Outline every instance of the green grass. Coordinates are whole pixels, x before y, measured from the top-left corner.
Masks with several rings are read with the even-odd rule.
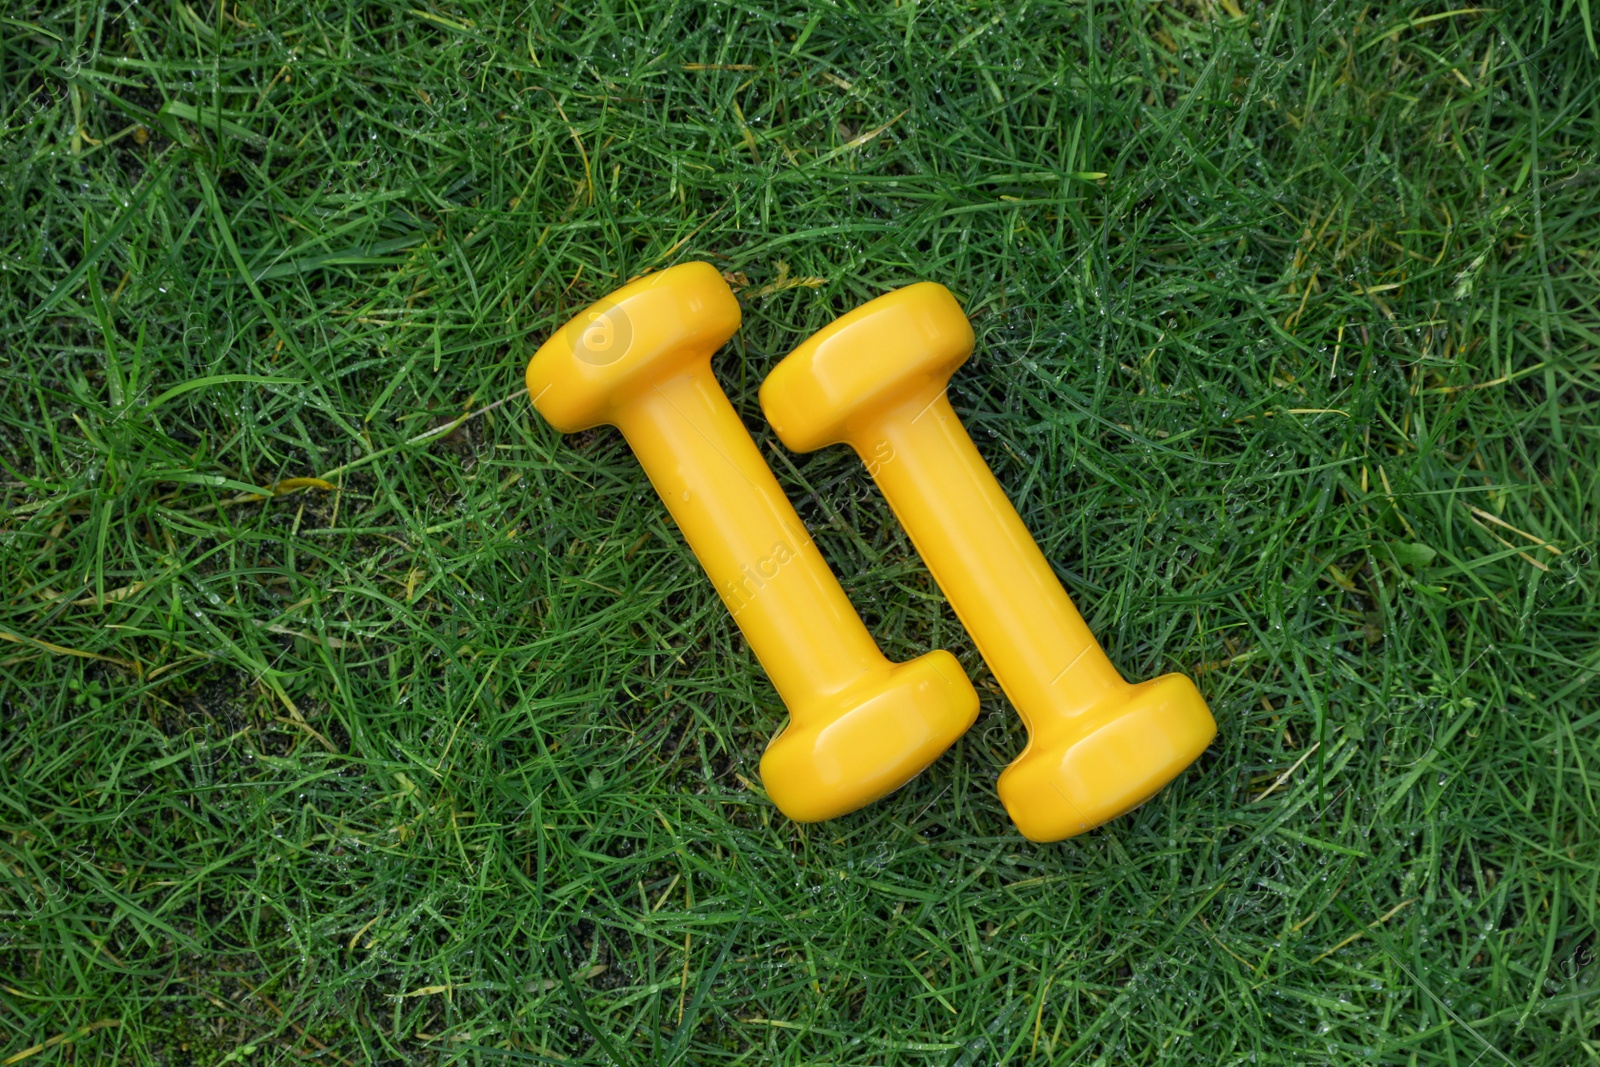
[[[593,15],[478,4],[20,3],[0,17],[0,708],[0,1061],[919,1064],[1600,1064],[1600,430],[1600,72],[1585,1],[1489,13],[1389,2],[794,6],[635,0]],[[741,280],[746,325],[714,367],[888,656],[953,649],[985,698],[979,723],[947,756],[901,792],[838,822],[801,828],[778,815],[758,787],[757,760],[783,709],[622,441],[609,429],[561,439],[529,409],[520,370],[539,341],[581,306],[637,273],[698,257]],[[856,302],[919,278],[944,282],[968,307],[980,342],[952,395],[975,438],[1123,673],[1194,672],[1221,728],[1207,756],[1146,807],[1080,839],[1041,847],[1015,834],[993,790],[1023,731],[854,456],[786,454],[761,422],[755,388],[793,344]]]

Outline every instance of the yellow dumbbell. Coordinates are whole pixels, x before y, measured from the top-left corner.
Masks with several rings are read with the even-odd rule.
[[[940,649],[903,664],[890,664],[876,646],[710,370],[710,358],[740,327],[741,307],[718,272],[706,263],[687,263],[637,280],[582,311],[544,343],[527,366],[526,383],[537,411],[565,434],[608,423],[620,429],[790,711],[790,723],[767,747],[760,768],[767,791],[780,810],[797,821],[817,821],[850,812],[900,787],[941,755],[976,719],[977,697],[956,658]]]
[[[969,357],[975,338],[969,322],[947,288],[922,282],[883,296],[845,315],[803,343],[773,370],[759,390],[767,420],[787,446],[802,453],[840,442],[856,449],[1030,732],[1029,745],[999,778],[999,795],[1022,834],[1036,841],[1060,840],[1099,825],[1152,797],[1203,752],[1215,734],[1215,722],[1191,680],[1175,673],[1132,686],[1125,682],[1101,649],[955,414],[946,396],[948,377]]]

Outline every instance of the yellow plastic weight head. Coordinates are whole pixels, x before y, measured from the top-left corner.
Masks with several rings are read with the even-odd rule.
[[[710,358],[740,326],[740,306],[719,273],[707,263],[687,263],[637,280],[579,313],[541,346],[528,365],[526,379],[535,407],[557,430],[570,433],[606,423],[619,427],[791,713],[789,725],[770,743],[760,765],[764,784],[779,809],[798,822],[822,820],[849,812],[900,787],[941,755],[975,720],[977,697],[957,660],[941,649],[899,665],[884,659],[710,371]]]
[[[759,390],[765,415],[785,445],[802,452],[844,442],[858,452],[1027,727],[1030,744],[999,778],[999,795],[1022,834],[1036,841],[1058,840],[1085,831],[1137,806],[1157,793],[1203,752],[1215,734],[1214,720],[1193,682],[1178,673],[1130,686],[1103,652],[950,406],[946,393],[948,378],[970,355],[975,337],[967,319],[948,289],[922,282],[885,295],[843,316],[800,345],[772,371]]]

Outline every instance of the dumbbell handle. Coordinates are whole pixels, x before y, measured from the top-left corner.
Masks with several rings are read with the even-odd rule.
[[[888,666],[706,363],[700,360],[617,406],[615,421],[797,723],[802,724],[819,698],[837,694],[867,674],[887,672]]]
[[[920,393],[879,413],[850,439],[1007,695],[1031,730],[1047,718],[1077,715],[1127,685],[1103,651],[955,413],[943,388],[933,394]]]

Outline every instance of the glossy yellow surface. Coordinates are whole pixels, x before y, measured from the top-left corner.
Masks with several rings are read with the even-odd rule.
[[[710,357],[739,329],[740,306],[719,273],[707,263],[688,263],[636,280],[577,315],[543,344],[527,366],[526,382],[536,408],[557,430],[569,433],[608,423],[620,429],[789,710],[790,723],[769,745],[760,764],[764,785],[779,809],[797,821],[816,821],[847,813],[895,790],[932,762],[976,719],[977,697],[957,660],[941,649],[904,664],[892,664],[882,656],[710,370]]]
[[[1085,831],[1133,808],[1153,796],[1204,751],[1216,732],[1212,715],[1192,681],[1176,673],[1134,686],[1125,682],[1107,658],[947,401],[948,376],[970,356],[974,338],[970,324],[948,289],[922,282],[888,294],[845,315],[803,343],[774,369],[759,390],[765,415],[785,445],[803,452],[842,442],[856,449],[1029,730],[1030,744],[999,778],[999,794],[1021,833],[1036,841],[1054,841]]]

